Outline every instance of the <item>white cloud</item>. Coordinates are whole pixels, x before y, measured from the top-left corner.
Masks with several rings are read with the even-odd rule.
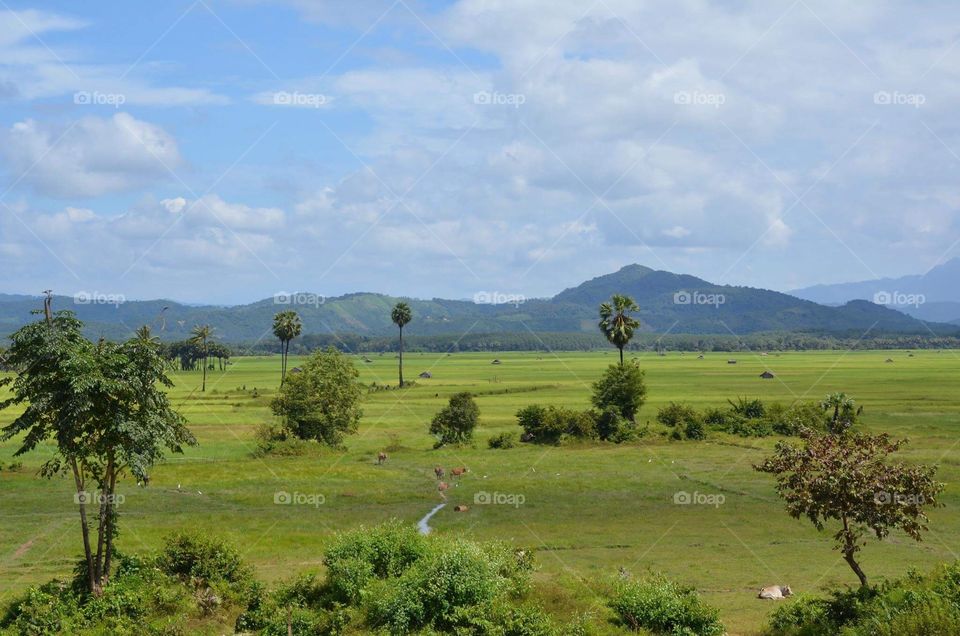
[[[109,118],[85,117],[67,125],[52,125],[30,119],[14,124],[3,136],[5,158],[14,179],[22,179],[42,194],[59,197],[90,197],[136,189],[165,177],[180,164],[181,159],[176,140],[160,127],[137,119],[125,113],[118,113]]]

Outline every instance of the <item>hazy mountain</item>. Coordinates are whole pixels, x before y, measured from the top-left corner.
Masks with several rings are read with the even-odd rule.
[[[631,265],[563,291],[549,299],[490,298],[487,303],[440,299],[404,299],[411,304],[415,320],[404,330],[411,335],[463,334],[529,332],[596,332],[597,306],[615,293],[630,294],[639,304],[642,330],[657,333],[724,334],[740,335],[766,331],[828,332],[859,335],[865,332],[930,333],[925,324],[900,312],[859,300],[837,307],[826,306],[778,292],[747,287],[716,285],[695,277]],[[168,300],[113,302],[119,299],[55,297],[54,308],[71,309],[87,324],[88,335],[115,338],[129,336],[139,325],[148,324],[165,340],[184,339],[195,324],[211,324],[219,337],[226,342],[251,342],[274,339],[270,329],[275,312],[294,308],[302,317],[305,333],[347,333],[371,336],[393,334],[396,329],[390,320],[390,308],[399,298],[370,293],[355,293],[329,299],[302,293],[230,307],[187,305]],[[0,295],[0,332],[8,333],[33,318],[29,312],[42,306],[40,297]],[[934,330],[956,332],[956,327],[933,325]]]
[[[869,300],[898,310],[923,320],[938,322],[952,322],[960,319],[960,258],[955,258],[935,267],[925,274],[829,285],[820,285],[792,291],[795,296],[824,304],[839,304],[856,299]]]

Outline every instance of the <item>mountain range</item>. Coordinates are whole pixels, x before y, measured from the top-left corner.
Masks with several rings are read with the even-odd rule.
[[[211,324],[220,340],[230,343],[252,343],[273,338],[271,328],[275,312],[294,308],[302,317],[304,334],[350,334],[372,336],[391,335],[397,330],[390,320],[390,307],[400,299],[409,302],[415,319],[405,329],[406,334],[419,335],[544,332],[597,332],[598,305],[619,292],[637,300],[642,331],[657,333],[746,335],[751,333],[781,331],[860,335],[864,333],[957,334],[960,327],[926,322],[865,300],[853,300],[834,307],[774,291],[740,286],[717,285],[693,276],[661,271],[634,264],[567,289],[550,298],[529,299],[495,292],[478,294],[474,300],[398,298],[376,293],[355,293],[329,298],[306,293],[289,294],[236,306],[194,306],[167,300],[131,301],[105,296],[54,296],[54,309],[72,309],[85,322],[90,337],[126,338],[140,325],[149,324],[163,340],[184,339],[195,324]],[[41,297],[0,294],[0,334],[7,334],[36,317],[30,313],[42,306]]]
[[[845,303],[856,299],[869,300],[903,312],[920,319],[933,322],[950,322],[960,325],[960,258],[954,258],[931,269],[925,274],[828,285],[818,285],[789,292],[797,297],[823,304],[833,305]]]

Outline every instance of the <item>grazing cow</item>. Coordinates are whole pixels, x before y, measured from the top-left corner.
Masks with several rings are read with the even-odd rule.
[[[469,470],[465,467],[459,467],[458,468],[454,468],[450,470],[452,477],[458,478]]]
[[[758,598],[763,599],[776,600],[780,600],[792,595],[792,589],[788,586],[782,586],[776,585],[762,588],[758,594]]]
[[[388,457],[388,456],[386,452],[381,451],[378,454],[377,462],[379,466],[383,464],[387,461]]]
[[[445,473],[444,468],[438,466],[434,468],[434,472],[436,476],[437,479],[440,480],[444,477]]]
[[[467,512],[469,509],[469,507],[465,505],[457,505],[454,509],[455,512]]]
[[[441,481],[438,486],[438,491],[443,499],[446,500],[445,490],[446,492],[449,488],[449,484]]]

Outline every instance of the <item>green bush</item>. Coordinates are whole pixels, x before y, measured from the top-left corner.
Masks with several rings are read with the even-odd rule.
[[[413,527],[395,520],[372,528],[363,528],[339,535],[325,552],[324,563],[328,569],[328,579],[330,587],[342,600],[353,601],[358,600],[366,586],[375,578],[397,577],[415,562],[427,554],[427,539]]]
[[[535,443],[552,444],[557,444],[565,437],[571,437],[581,439],[593,439],[598,438],[597,423],[593,414],[588,411],[578,411],[564,407],[530,405],[517,412],[518,423],[524,430],[524,439]]]
[[[495,436],[490,437],[488,440],[488,447],[491,449],[510,449],[516,447],[516,436],[512,433],[505,432]]]
[[[642,435],[635,423],[622,416],[618,409],[613,407],[609,407],[602,411],[594,413],[594,419],[596,423],[596,431],[600,439],[617,443],[621,443],[633,440]]]
[[[224,541],[197,534],[181,532],[167,538],[157,560],[158,567],[167,574],[190,580],[194,579],[207,584],[220,581],[243,586],[253,581],[252,570],[244,563],[238,550]]]
[[[721,636],[726,632],[719,618],[719,610],[704,604],[693,588],[681,585],[659,574],[655,574],[643,580],[619,582],[609,603],[625,627],[633,631],[649,630],[654,633],[690,636]]]
[[[675,402],[671,402],[659,410],[656,417],[657,421],[666,426],[671,427],[683,427],[688,422],[699,417],[696,411],[690,406]]]
[[[765,415],[765,407],[761,399],[749,399],[745,397],[738,397],[736,401],[728,400],[732,411],[736,414],[748,419],[761,418]]]
[[[627,419],[634,421],[637,413],[645,401],[647,392],[644,373],[634,361],[621,365],[610,365],[601,377],[593,384],[592,403],[599,411],[604,411],[611,407],[616,409]]]
[[[450,397],[448,405],[439,411],[434,417],[428,431],[437,438],[437,447],[448,444],[460,444],[470,442],[475,428],[479,419],[479,409],[472,395],[468,392],[459,392]]]
[[[403,634],[426,627],[448,632],[469,623],[479,608],[490,607],[497,600],[526,590],[530,567],[526,558],[519,558],[517,553],[498,545],[486,545],[460,540],[448,543],[434,544],[434,549],[424,558],[415,563],[397,579],[394,585],[384,588],[372,603],[370,615],[375,625],[386,626],[393,634]]]
[[[684,428],[684,434],[687,439],[696,440],[702,440],[706,438],[706,430],[703,422],[699,417],[694,419],[689,420]]]

